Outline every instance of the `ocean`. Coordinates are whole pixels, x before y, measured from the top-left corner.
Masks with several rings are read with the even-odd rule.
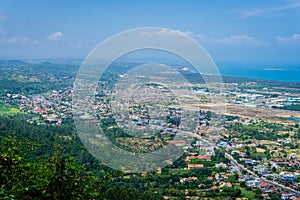
[[[255,78],[267,80],[273,80],[287,82],[300,82],[300,66],[298,67],[259,67],[261,66],[255,67],[248,66],[246,67],[241,67],[236,66],[232,67],[226,67],[218,66],[221,75],[227,76],[244,77],[251,78]]]

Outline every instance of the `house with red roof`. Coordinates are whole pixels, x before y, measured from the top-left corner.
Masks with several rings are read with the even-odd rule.
[[[262,189],[268,189],[270,186],[270,184],[266,182],[260,182],[262,183],[258,186]]]

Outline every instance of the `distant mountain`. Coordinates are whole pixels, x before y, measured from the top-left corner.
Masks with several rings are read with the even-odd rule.
[[[30,63],[19,60],[0,60],[0,69],[8,67],[12,68],[29,69],[37,72],[37,71],[54,74],[58,76],[62,76],[71,75],[75,76],[75,74],[81,65],[72,63],[67,64],[63,63],[57,64],[52,62],[46,61],[39,63]],[[223,82],[228,83],[236,83],[255,82],[259,83],[272,84],[272,86],[277,87],[300,88],[300,82],[286,82],[271,80],[267,80],[255,78],[251,78],[230,76],[222,76]],[[172,66],[177,70],[190,81],[196,83],[204,83],[203,77],[199,73],[194,73],[188,70],[182,70],[182,66]],[[127,62],[125,63],[120,62],[112,64],[110,69],[118,73],[124,73],[134,67],[144,63]],[[204,75],[209,78],[215,75]]]
[[[18,60],[0,60],[0,66],[5,67],[15,67],[22,66],[26,66],[31,65],[26,62]]]

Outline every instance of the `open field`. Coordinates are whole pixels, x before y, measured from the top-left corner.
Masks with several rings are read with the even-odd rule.
[[[265,153],[263,152],[267,151],[261,148],[256,148],[256,152],[261,153]]]
[[[287,119],[293,117],[296,118],[300,118],[300,112],[294,111],[283,110],[268,108],[270,109],[264,108],[260,108],[242,105],[230,104],[226,103],[225,106],[227,115],[231,115],[243,117],[253,119],[257,119],[259,118],[271,121],[278,122],[286,122],[291,121]],[[218,110],[219,106],[220,107],[225,105],[218,105],[210,103],[203,103],[199,104],[190,104],[182,105],[182,108],[189,110],[199,110],[199,109],[208,111],[209,110],[211,111]]]
[[[18,113],[21,111],[17,108],[13,108],[5,107],[0,107],[0,115],[13,115]]]
[[[247,190],[246,189],[241,187],[236,187],[238,188],[242,191],[241,192],[243,195],[244,196],[248,198],[248,200],[252,200],[257,199],[255,197],[255,193],[253,191]]]

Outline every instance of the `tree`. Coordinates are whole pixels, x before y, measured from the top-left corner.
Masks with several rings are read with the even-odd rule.
[[[73,159],[63,160],[59,160],[55,157],[53,157],[46,162],[34,161],[27,161],[24,151],[33,150],[32,146],[36,146],[32,143],[23,138],[12,137],[4,139],[4,145],[1,145],[0,158],[0,183],[1,187],[0,192],[0,197],[11,199],[11,197],[18,199],[43,199],[47,198],[58,199],[74,199],[78,198],[83,199],[87,199],[92,198],[96,194],[93,190],[92,180],[99,183],[96,190],[100,190],[103,186],[99,180],[96,180],[91,176],[86,175],[83,171],[83,166],[75,164]]]

